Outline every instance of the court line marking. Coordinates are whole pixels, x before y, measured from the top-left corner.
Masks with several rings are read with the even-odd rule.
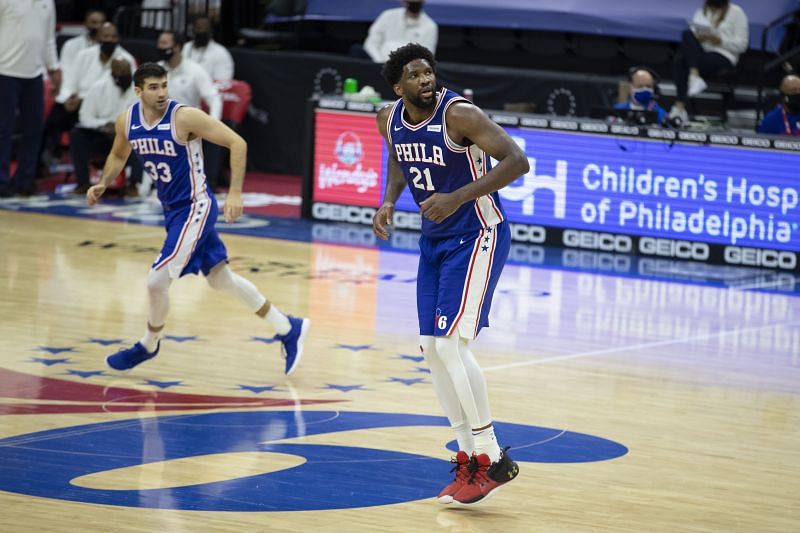
[[[572,359],[630,351],[676,344],[698,340],[703,340],[726,336],[749,331],[756,331],[778,327],[800,325],[800,321],[794,321],[794,322],[782,323],[746,328],[739,328],[703,335],[640,344],[575,353],[513,363],[482,368],[484,372],[488,372],[507,369]]]

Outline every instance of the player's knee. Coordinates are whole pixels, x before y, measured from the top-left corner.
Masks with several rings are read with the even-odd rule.
[[[435,337],[435,350],[440,359],[446,362],[449,360],[455,360],[458,356],[458,345],[456,337],[452,336]]]
[[[148,277],[147,284],[148,292],[151,294],[164,293],[168,291],[170,280],[168,274],[153,270]]]
[[[206,277],[206,279],[210,287],[216,290],[223,290],[232,285],[232,279],[231,272],[227,265],[222,265],[212,270]]]
[[[425,335],[421,335],[419,338],[420,345],[420,349],[422,353],[426,360],[430,361],[430,359],[436,356],[435,339],[433,336]]]

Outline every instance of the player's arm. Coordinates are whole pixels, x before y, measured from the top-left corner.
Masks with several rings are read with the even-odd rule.
[[[94,205],[104,193],[108,185],[117,177],[124,167],[129,157],[132,150],[131,146],[127,138],[126,125],[126,118],[127,112],[120,113],[115,122],[115,136],[111,150],[107,157],[104,165],[102,178],[99,183],[89,188],[86,195],[88,205]]]
[[[421,203],[421,213],[427,218],[438,224],[458,209],[462,204],[501,189],[529,171],[529,165],[526,155],[507,133],[476,106],[466,103],[458,103],[448,108],[446,117],[448,133],[453,141],[463,146],[475,144],[490,156],[498,160],[499,164],[478,180],[473,181],[450,193],[435,193]]]
[[[230,185],[228,193],[223,209],[224,218],[229,223],[235,221],[243,212],[242,190],[246,166],[247,150],[247,145],[244,139],[223,123],[211,117],[200,109],[186,106],[180,108],[177,114],[178,135],[183,139],[189,139],[193,137],[200,137],[230,150]]]
[[[391,225],[394,212],[395,203],[406,187],[406,180],[398,163],[395,158],[393,149],[389,142],[386,127],[389,114],[391,111],[391,106],[387,106],[379,111],[376,118],[377,125],[379,132],[386,142],[388,149],[387,178],[384,195],[384,201],[373,217],[373,231],[375,235],[384,240],[388,239],[388,232],[385,226]]]

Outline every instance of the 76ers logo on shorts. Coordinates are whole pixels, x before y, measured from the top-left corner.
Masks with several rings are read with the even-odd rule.
[[[439,330],[446,331],[448,327],[448,318],[446,315],[442,315],[442,312],[440,308],[437,307],[435,317],[435,327]]]

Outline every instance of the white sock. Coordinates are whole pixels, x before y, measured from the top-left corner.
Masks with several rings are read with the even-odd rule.
[[[265,318],[279,335],[285,335],[290,331],[291,325],[287,317],[278,310],[276,306],[272,304],[265,317]]]
[[[458,444],[459,450],[465,451],[469,457],[475,452],[475,445],[471,429],[468,424],[465,422],[451,428],[454,430]]]
[[[144,346],[146,350],[150,353],[154,352],[158,344],[158,342],[161,337],[161,330],[154,332],[147,327],[144,335],[139,342]]]
[[[472,435],[475,443],[475,453],[479,455],[484,453],[488,455],[492,463],[494,463],[500,460],[501,450],[496,440],[494,432],[493,425],[487,428],[479,431],[472,431]]]

